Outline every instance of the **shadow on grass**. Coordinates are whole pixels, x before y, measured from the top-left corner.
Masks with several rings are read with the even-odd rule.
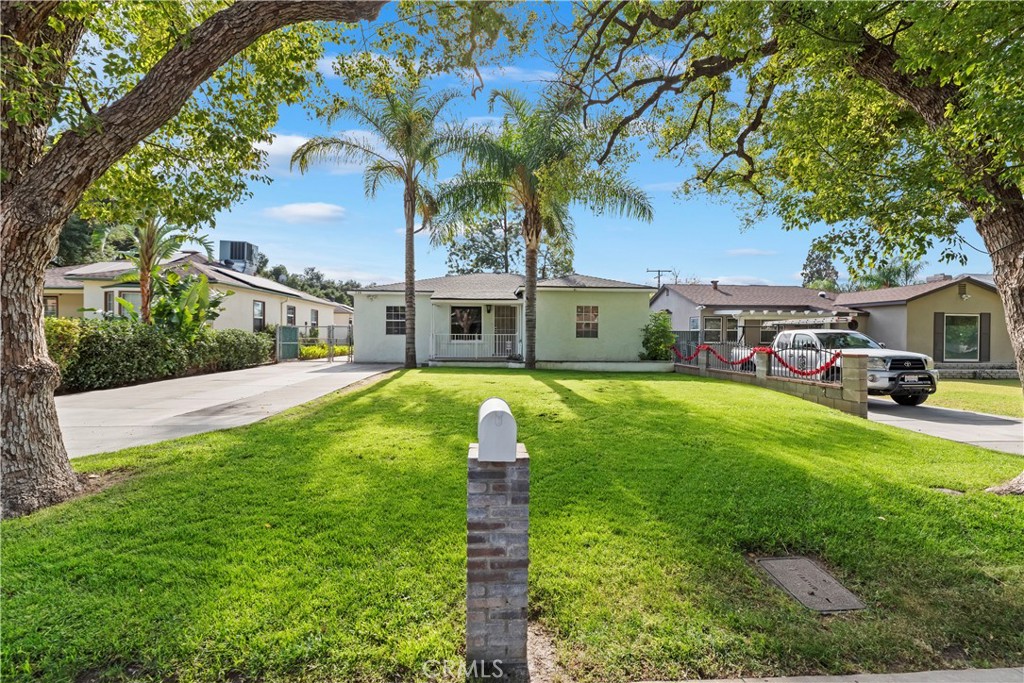
[[[117,675],[134,666],[153,679],[170,676],[213,680],[231,675],[384,680],[417,678],[425,660],[455,658],[462,649],[466,445],[475,438],[477,406],[495,393],[509,400],[532,459],[531,613],[558,634],[561,656],[580,680],[916,668],[944,663],[943,651],[955,646],[975,663],[1020,663],[1024,606],[1021,504],[976,493],[1019,465],[985,452],[900,433],[753,387],[672,375],[631,376],[434,369],[399,373],[362,392],[321,400],[257,425],[87,460],[87,468],[136,461],[142,471],[136,479],[100,495],[4,525],[4,674],[13,679],[66,681],[86,671]],[[865,613],[823,618],[805,611],[763,580],[744,558],[748,552],[814,554],[870,605]],[[955,500],[925,488],[938,483],[969,491]]]

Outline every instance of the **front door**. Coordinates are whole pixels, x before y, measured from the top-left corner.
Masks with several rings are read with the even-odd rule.
[[[507,358],[516,355],[518,351],[517,344],[517,314],[516,307],[507,305],[499,305],[494,307],[494,356]]]

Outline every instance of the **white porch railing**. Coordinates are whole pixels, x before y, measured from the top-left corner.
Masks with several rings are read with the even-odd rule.
[[[521,356],[521,342],[518,334],[433,334],[431,341],[431,350],[430,357],[436,359],[505,359]]]

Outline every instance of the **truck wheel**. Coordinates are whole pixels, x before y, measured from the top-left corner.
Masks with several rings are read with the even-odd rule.
[[[920,393],[916,394],[891,395],[891,398],[898,404],[906,406],[917,406],[922,404],[926,401],[928,394]]]

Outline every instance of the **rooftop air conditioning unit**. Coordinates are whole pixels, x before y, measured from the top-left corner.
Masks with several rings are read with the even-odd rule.
[[[258,252],[256,245],[242,241],[233,241],[221,240],[220,245],[220,261],[229,268],[238,272],[249,274],[254,274],[256,269],[256,259]]]

